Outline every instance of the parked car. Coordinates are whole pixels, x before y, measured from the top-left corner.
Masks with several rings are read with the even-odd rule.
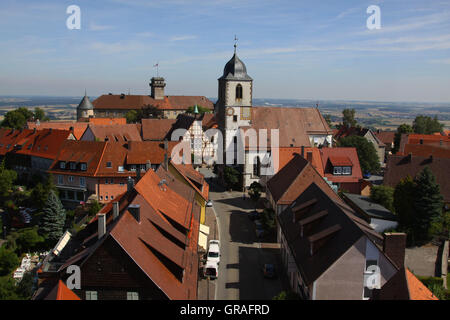
[[[220,242],[217,240],[210,240],[209,245],[209,247],[207,257],[207,263],[210,262],[214,262],[218,264],[220,263]]]
[[[206,204],[206,207],[213,207],[213,203],[212,200],[208,200]]]
[[[218,263],[213,261],[207,261],[207,262],[204,266],[204,276],[207,277],[211,277],[209,278],[214,279],[218,278]]]
[[[264,264],[263,269],[263,274],[265,278],[274,278],[276,277],[275,266],[272,264]]]

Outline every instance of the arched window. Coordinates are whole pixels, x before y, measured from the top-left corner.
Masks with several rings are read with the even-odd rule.
[[[236,87],[236,100],[241,100],[243,96],[243,89],[241,84],[238,84]]]

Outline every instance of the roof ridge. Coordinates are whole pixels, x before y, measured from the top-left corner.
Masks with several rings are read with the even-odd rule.
[[[109,142],[105,141],[101,143],[103,143],[102,153],[100,158],[97,164],[97,166],[96,170],[95,170],[93,175],[94,177],[97,176],[101,164],[104,156],[105,155],[106,147],[108,143]]]

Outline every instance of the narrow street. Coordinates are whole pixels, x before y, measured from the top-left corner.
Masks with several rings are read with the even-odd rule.
[[[214,205],[213,209],[217,217],[219,232],[219,239],[221,243],[221,261],[219,267],[219,275],[215,287],[215,299],[220,300],[271,299],[283,290],[280,278],[270,279],[264,279],[262,272],[262,268],[265,263],[272,263],[280,270],[279,250],[277,244],[261,243],[257,241],[254,224],[246,215],[253,210],[253,203],[248,199],[244,200],[241,192],[228,192],[214,182],[210,182],[210,198]],[[209,181],[212,176],[211,170],[200,170]]]

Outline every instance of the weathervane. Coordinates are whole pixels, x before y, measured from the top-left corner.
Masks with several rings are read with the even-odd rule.
[[[235,34],[234,42],[235,40],[234,48],[234,52],[236,55],[237,43],[238,39],[236,35]]]

